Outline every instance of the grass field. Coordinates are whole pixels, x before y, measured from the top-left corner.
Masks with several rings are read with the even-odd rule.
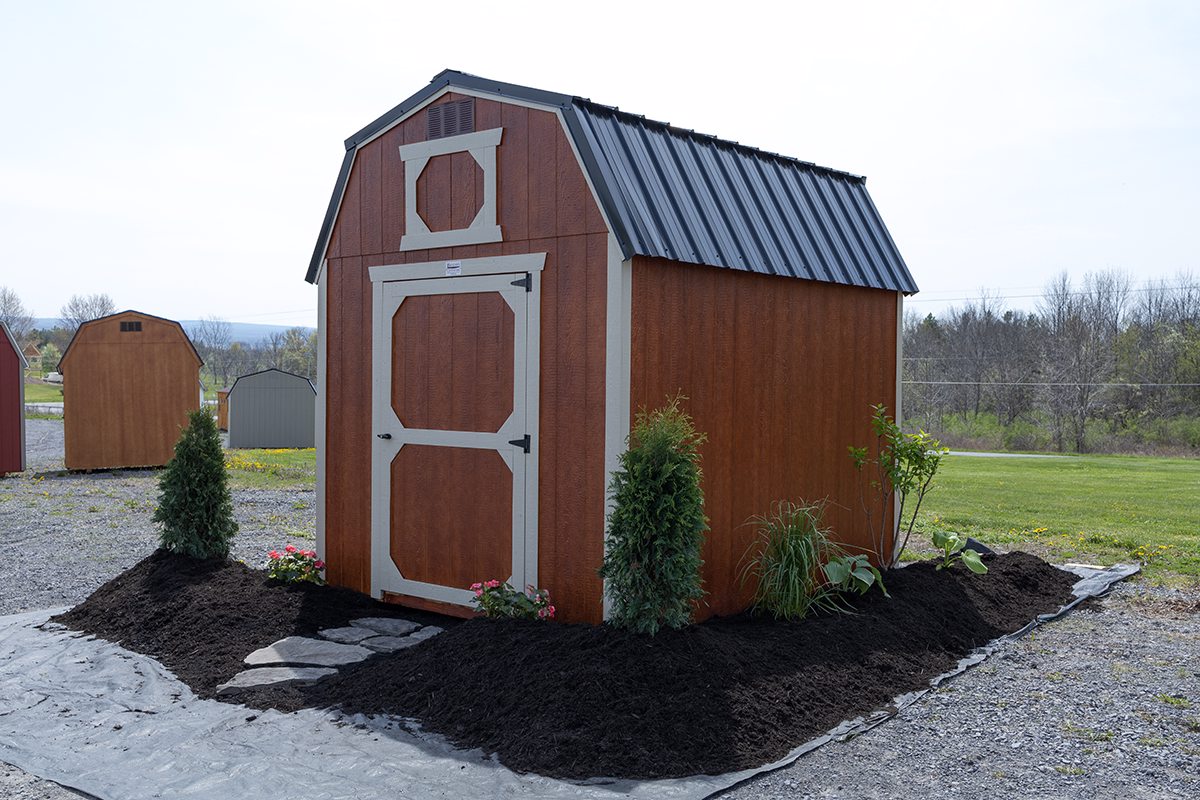
[[[24,388],[25,390],[25,402],[29,403],[48,402],[63,402],[62,387],[39,383],[26,383]]]
[[[985,543],[1031,550],[1052,560],[1105,564],[1140,561],[1147,578],[1159,583],[1200,585],[1200,460],[1111,456],[1074,456],[1054,459],[947,456],[921,511],[917,529],[927,532],[937,529],[967,533]]]
[[[225,451],[225,464],[231,488],[258,488],[271,489],[294,488],[313,488],[315,484],[315,449],[238,449]]]

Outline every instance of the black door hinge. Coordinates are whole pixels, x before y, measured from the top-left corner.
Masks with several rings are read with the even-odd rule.
[[[529,434],[525,434],[523,438],[515,440],[510,440],[508,443],[515,446],[520,446],[526,454],[530,453],[531,445],[531,438]]]
[[[532,281],[530,273],[526,273],[524,277],[520,279],[511,282],[511,285],[516,286],[523,287],[527,293],[532,291]]]

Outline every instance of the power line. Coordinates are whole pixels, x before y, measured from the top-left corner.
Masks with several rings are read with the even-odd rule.
[[[992,294],[986,295],[938,298],[932,297],[921,297],[905,298],[905,305],[924,302],[942,302],[988,300],[1001,301],[1015,299],[1036,299],[1050,297],[1049,293],[1044,292],[1036,294],[1026,294],[1014,295]],[[1162,286],[1146,286],[1139,288],[1130,288],[1124,291],[1128,293],[1141,293],[1157,291],[1163,292],[1189,290],[1200,290],[1200,284],[1168,287]],[[1093,294],[1088,290],[1074,290],[1067,292],[1062,292],[1063,296],[1079,296]]]

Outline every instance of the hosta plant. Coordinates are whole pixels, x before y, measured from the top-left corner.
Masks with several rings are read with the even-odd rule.
[[[932,533],[932,542],[935,547],[942,551],[940,563],[936,566],[938,570],[950,567],[957,561],[961,561],[972,573],[981,574],[988,572],[987,566],[983,564],[979,553],[974,550],[966,548],[967,538],[959,533],[936,531]]]
[[[325,568],[325,563],[317,557],[317,551],[297,548],[289,543],[282,552],[275,550],[269,552],[268,574],[269,578],[287,583],[308,582],[320,585],[325,583],[321,573]]]
[[[872,565],[866,554],[833,556],[824,565],[824,573],[829,584],[840,592],[849,593],[865,594],[872,586],[877,585],[884,595],[890,597],[885,587],[879,569]]]
[[[530,585],[522,592],[518,591],[508,583],[493,579],[488,581],[473,583],[470,588],[473,592],[475,609],[489,618],[505,618],[549,620],[555,617],[555,606],[551,603],[549,592]]]

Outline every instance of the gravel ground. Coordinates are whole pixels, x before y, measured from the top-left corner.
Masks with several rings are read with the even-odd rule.
[[[1174,798],[1200,795],[1200,593],[1133,584],[1122,584],[1113,593],[1023,639],[865,735],[821,748],[788,768],[757,778],[722,795],[727,799],[948,797],[975,798]],[[155,549],[156,535],[150,519],[156,492],[153,472],[38,477],[35,472],[61,469],[61,421],[29,420],[30,472],[0,480],[0,525],[7,547],[0,578],[0,614],[74,603]],[[261,565],[269,548],[313,537],[313,491],[237,491],[234,498],[241,530],[233,545],[235,557]],[[16,800],[78,800],[80,795],[0,762],[0,797]]]

